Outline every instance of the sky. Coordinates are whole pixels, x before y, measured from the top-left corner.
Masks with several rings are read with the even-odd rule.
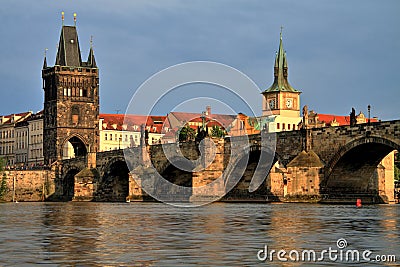
[[[48,47],[47,56],[48,65],[54,65],[61,27],[61,11],[65,11],[65,25],[73,25],[73,13],[77,12],[77,24],[80,44],[83,60],[88,56],[90,36],[92,35],[96,60],[100,70],[100,113],[124,113],[136,90],[150,77],[168,67],[190,61],[212,61],[231,66],[249,77],[263,91],[272,84],[274,59],[279,43],[279,33],[283,25],[283,44],[287,53],[290,84],[301,92],[301,104],[318,113],[348,115],[352,107],[367,114],[367,106],[371,104],[371,116],[376,116],[383,120],[399,119],[400,82],[398,72],[400,40],[400,1],[396,0],[192,0],[79,0],[56,0],[2,0],[0,31],[0,93],[0,114],[5,115],[30,110],[35,112],[43,108],[43,94],[41,76],[44,50]],[[180,93],[169,98],[176,102],[172,108],[167,101],[161,101],[154,112],[162,116],[172,110],[201,112],[207,103],[207,97],[218,100],[209,100],[214,112],[228,112],[219,102],[231,102],[231,96],[220,91],[214,96],[216,86],[209,84],[199,85],[182,85]],[[257,114],[261,114],[261,95],[252,91],[247,98]],[[140,114],[148,112],[139,105],[133,107],[134,113]],[[158,90],[148,89],[149,101]],[[235,107],[234,111],[247,112],[245,107]],[[190,102],[194,97],[202,100]]]

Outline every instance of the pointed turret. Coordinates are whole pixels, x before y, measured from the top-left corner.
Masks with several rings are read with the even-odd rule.
[[[44,56],[43,69],[46,69],[47,68],[47,64],[46,53]]]
[[[288,66],[286,57],[286,53],[283,47],[282,35],[282,31],[281,30],[280,37],[280,42],[278,51],[276,54],[275,62],[274,67],[274,81],[271,87],[264,91],[265,92],[300,92],[292,87],[289,83],[288,80]]]
[[[87,64],[88,67],[97,68],[97,67],[94,54],[93,45],[92,37],[91,36],[90,44],[90,48],[88,57]]]
[[[55,65],[63,66],[78,67],[82,66],[81,54],[79,44],[77,31],[75,26],[63,26],[62,27],[56,60]]]

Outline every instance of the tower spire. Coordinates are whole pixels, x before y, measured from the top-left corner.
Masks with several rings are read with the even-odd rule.
[[[268,88],[265,92],[281,91],[292,92],[299,92],[299,91],[295,89],[289,84],[288,79],[288,67],[286,55],[286,52],[283,47],[283,40],[282,36],[283,26],[281,26],[280,34],[280,38],[278,51],[276,55],[274,66],[274,81],[272,86]]]
[[[56,65],[63,66],[71,66],[78,67],[82,66],[81,54],[80,49],[77,30],[76,27],[63,25],[61,31],[59,43],[57,52],[56,61]]]
[[[62,22],[62,26],[64,26],[64,14],[65,14],[63,10],[61,13]]]
[[[77,14],[75,13],[73,14],[74,18],[74,25],[76,28],[76,20]]]

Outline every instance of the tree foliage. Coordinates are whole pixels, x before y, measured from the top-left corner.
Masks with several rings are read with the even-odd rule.
[[[220,126],[214,125],[211,130],[211,136],[214,137],[223,138],[226,134],[225,132]]]
[[[179,132],[179,140],[180,142],[185,141],[194,140],[195,138],[196,133],[194,129],[193,129],[187,125],[183,127],[182,127]]]
[[[399,165],[400,165],[399,163],[396,163],[394,166],[394,178],[396,181],[400,181],[400,169]]]

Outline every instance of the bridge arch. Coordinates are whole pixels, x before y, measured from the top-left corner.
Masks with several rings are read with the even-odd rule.
[[[333,196],[335,195],[358,194],[373,195],[377,196],[379,192],[378,177],[376,173],[378,165],[388,154],[394,150],[400,151],[400,144],[386,138],[375,136],[368,136],[354,140],[341,147],[331,160],[325,167],[325,176],[321,184],[321,193]]]
[[[125,159],[122,157],[115,157],[110,160],[103,169],[99,188],[102,195],[101,199],[105,201],[113,201],[118,202],[125,201],[129,194],[129,170],[126,163]]]
[[[62,181],[62,185],[63,191],[62,198],[67,201],[71,201],[72,200],[74,196],[75,184],[75,175],[79,173],[81,171],[79,168],[75,167],[73,168],[68,168],[64,171],[65,175],[63,177]]]
[[[86,156],[88,151],[88,143],[86,139],[82,136],[76,133],[74,133],[67,137],[61,144],[60,150],[61,152],[62,159],[68,159],[77,157]]]
[[[275,152],[265,149],[261,149],[261,146],[251,146],[248,152],[243,152],[236,158],[225,172],[224,177],[224,182],[226,194],[224,199],[229,200],[244,200],[248,199],[261,200],[265,200],[271,193],[267,178],[273,166],[277,161],[282,162],[280,155]],[[253,192],[249,192],[250,183],[254,175],[256,175],[258,180],[262,179],[261,185]],[[236,171],[243,170],[244,164],[246,164],[244,171],[238,182],[237,177],[233,179]],[[260,162],[260,158],[267,157],[273,157],[272,162]],[[255,173],[258,164],[262,171],[266,169],[268,170],[263,173]]]
[[[192,170],[195,168],[194,164],[190,161],[184,161],[179,157],[173,157],[172,159],[162,166],[158,172],[163,178],[169,182],[168,184],[163,180],[156,180],[159,182],[155,184],[155,195],[171,201],[185,202],[190,200],[193,192],[193,171],[185,171],[187,170]],[[185,170],[183,170],[176,166],[185,166]],[[171,184],[181,186],[181,188],[177,188],[172,186]]]

